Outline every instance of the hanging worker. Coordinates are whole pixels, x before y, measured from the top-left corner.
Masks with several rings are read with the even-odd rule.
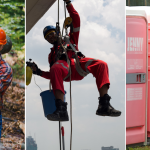
[[[66,82],[70,82],[70,78],[66,79],[65,78],[68,74],[69,70],[69,66],[65,58],[63,57],[62,57],[58,60],[56,60],[56,53],[55,53],[57,48],[59,49],[57,37],[58,37],[56,33],[56,27],[52,26],[46,26],[43,31],[44,37],[47,41],[53,45],[53,48],[51,48],[51,52],[49,55],[48,59],[50,66],[50,71],[48,72],[43,71],[38,68],[37,64],[33,63],[32,67],[33,73],[34,74],[38,75],[47,79],[50,79],[55,97],[56,111],[52,114],[50,114],[46,117],[50,120],[55,121],[68,121],[69,119],[67,109],[67,104],[64,100],[64,96],[65,92],[64,91],[63,80],[65,79]],[[110,84],[108,72],[108,68],[107,63],[101,60],[97,60],[92,58],[83,57],[83,55],[82,54],[79,58],[80,63],[81,67],[85,72],[90,73],[96,78],[96,82],[99,94],[100,94],[98,108],[96,112],[96,115],[105,116],[111,116],[116,117],[121,115],[120,111],[116,110],[110,105],[110,101],[111,97],[107,94],[109,87]],[[71,18],[72,18],[73,30],[73,34],[69,34],[70,38],[70,42],[75,45],[76,50],[79,51],[78,48],[78,42],[80,26],[80,19],[79,15],[75,9],[74,8],[70,0],[64,0],[66,3],[66,7]],[[71,71],[71,80],[82,80],[84,77],[80,75],[79,74],[76,68],[73,56],[74,56],[74,52],[72,51],[67,51],[68,56],[70,61]]]
[[[3,96],[5,92],[9,86],[12,80],[12,70],[10,66],[4,61],[1,55],[1,51],[2,51],[4,46],[7,42],[6,35],[5,31],[1,28],[0,29],[0,122],[2,122],[1,108],[2,110],[3,108]],[[0,130],[1,132],[1,128]],[[1,133],[0,135],[1,137]]]

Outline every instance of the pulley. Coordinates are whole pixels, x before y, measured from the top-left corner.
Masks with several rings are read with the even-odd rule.
[[[67,17],[64,22],[64,27],[66,30],[69,26],[71,29],[71,35],[73,33],[73,29],[72,18],[71,17]]]

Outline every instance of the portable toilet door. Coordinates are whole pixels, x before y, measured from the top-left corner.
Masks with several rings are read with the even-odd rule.
[[[140,143],[147,143],[147,91],[148,87],[147,83],[148,67],[148,47],[147,43],[148,29],[147,17],[145,11],[143,10],[138,10],[138,7],[127,7],[126,10],[126,145],[128,145]]]
[[[147,121],[147,135],[149,139],[150,137],[150,7],[147,7],[147,11],[148,25],[148,105],[147,110],[148,108]]]

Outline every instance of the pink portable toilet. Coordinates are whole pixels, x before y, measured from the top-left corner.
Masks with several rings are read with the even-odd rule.
[[[145,10],[140,10],[139,7],[126,7],[126,145],[129,145],[139,143],[147,144],[147,107],[148,79],[147,81],[148,75],[148,38],[147,40],[148,32],[148,25],[147,18]]]
[[[147,120],[147,135],[149,139],[150,137],[150,7],[147,7],[147,12],[146,10],[148,21],[148,108],[147,106],[148,111]]]

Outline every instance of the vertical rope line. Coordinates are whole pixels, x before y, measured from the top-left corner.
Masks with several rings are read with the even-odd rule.
[[[58,24],[59,22],[59,0],[58,1]]]
[[[66,9],[65,0],[64,2],[64,8],[65,18],[66,20]],[[63,33],[65,21],[64,20],[62,31],[62,35],[63,37]]]
[[[65,20],[66,18],[66,9],[65,0],[64,2],[64,6],[65,16]]]
[[[70,133],[70,150],[72,149],[72,96],[71,96],[71,68],[70,68],[70,121],[71,121],[70,123],[71,123],[71,133]],[[71,67],[71,66],[70,66]]]
[[[61,131],[60,120],[59,123],[59,134],[60,146],[60,150],[61,150]]]
[[[70,121],[71,127],[70,140],[70,150],[72,149],[72,102],[71,89],[71,68],[70,63],[69,61],[69,65],[70,71],[69,69],[70,79]],[[65,0],[64,3],[64,7],[65,11],[64,9],[65,13],[65,21],[66,19],[66,9]],[[67,59],[69,59],[68,56],[69,55],[67,55]],[[62,33],[63,35],[63,30]],[[66,28],[65,30],[67,30]],[[66,53],[67,54],[67,50]],[[67,34],[67,31],[66,32]],[[62,45],[62,47],[63,47],[63,46]]]

